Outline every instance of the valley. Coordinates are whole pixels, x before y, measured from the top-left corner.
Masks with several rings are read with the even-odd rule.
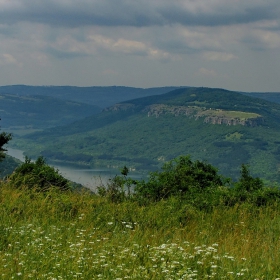
[[[100,112],[63,126],[50,128],[43,131],[32,133],[15,139],[10,143],[15,147],[24,150],[28,156],[36,158],[39,154],[52,161],[82,164],[91,167],[113,167],[119,169],[125,165],[140,172],[145,172],[159,169],[163,162],[170,160],[181,155],[190,154],[192,158],[207,161],[217,167],[221,173],[232,178],[238,178],[241,164],[249,164],[252,174],[273,182],[279,182],[279,174],[280,150],[278,146],[280,134],[280,105],[268,101],[221,89],[201,88],[180,88],[169,92],[120,102],[105,108]]]

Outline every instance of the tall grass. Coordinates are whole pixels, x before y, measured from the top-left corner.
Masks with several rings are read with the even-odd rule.
[[[0,279],[199,279],[280,279],[280,209],[278,204],[258,208],[249,204],[236,205],[232,207],[218,206],[210,211],[202,211],[175,198],[142,206],[132,201],[113,203],[105,198],[89,193],[58,192],[54,189],[44,194],[33,190],[17,189],[7,183],[0,183]]]

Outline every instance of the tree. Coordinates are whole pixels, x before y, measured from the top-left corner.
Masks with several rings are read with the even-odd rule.
[[[261,179],[257,177],[255,178],[250,175],[249,169],[247,165],[242,164],[240,174],[240,178],[238,182],[236,184],[236,188],[239,192],[241,191],[250,192],[248,193],[263,189],[264,185],[263,181]]]
[[[129,170],[125,165],[121,170],[121,172],[122,176],[118,175],[116,175],[113,179],[109,179],[109,181],[107,185],[107,187],[103,186],[98,187],[97,190],[99,195],[108,197],[112,202],[119,202],[123,201],[127,198],[131,197],[131,188],[134,188],[137,183],[137,181],[132,179],[128,177]]]
[[[2,158],[5,158],[5,153],[3,153],[7,150],[2,147],[9,142],[12,138],[12,135],[10,133],[2,132],[0,135],[0,161],[4,159]]]

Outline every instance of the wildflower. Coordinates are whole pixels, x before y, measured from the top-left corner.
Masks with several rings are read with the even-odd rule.
[[[219,266],[215,265],[212,265],[211,268],[217,268]]]
[[[131,225],[127,224],[126,227],[127,228],[128,228],[132,229],[133,227]]]

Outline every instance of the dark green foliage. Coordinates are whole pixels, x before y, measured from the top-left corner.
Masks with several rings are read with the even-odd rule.
[[[0,135],[0,162],[5,156],[4,152],[7,151],[2,147],[9,142],[12,138],[11,134],[4,132],[3,131]]]
[[[6,150],[3,146],[7,144],[12,138],[12,135],[10,133],[2,132],[0,135],[0,163],[5,157],[5,153],[4,153]],[[7,170],[9,170],[8,165],[7,167],[8,161],[5,161],[7,162],[0,164],[3,165],[4,163],[4,166],[1,166],[0,172],[2,173],[1,176],[3,176],[7,174]],[[9,161],[9,165],[11,165],[11,161]]]
[[[205,211],[211,211],[215,206],[230,207],[245,203],[259,207],[280,202],[280,192],[279,188],[273,187],[265,187],[262,179],[251,177],[248,166],[244,165],[241,166],[241,175],[239,181],[232,186],[230,184],[231,180],[220,175],[215,167],[207,163],[196,160],[192,161],[190,156],[181,156],[164,164],[161,172],[151,172],[149,178],[146,182],[133,180],[128,177],[129,169],[125,166],[121,171],[121,175],[113,178],[106,186],[98,187],[98,194],[102,196],[107,197],[110,201],[118,203],[127,200],[133,200],[142,205],[147,205],[162,200],[173,198],[177,201],[178,205],[188,205],[197,209]]]
[[[242,164],[241,169],[241,176],[239,180],[236,184],[235,188],[240,192],[252,192],[263,189],[264,185],[261,179],[257,177],[258,178],[253,178],[250,174],[248,167],[246,165]]]
[[[10,133],[2,132],[0,135],[0,163],[5,157],[5,153],[4,153],[6,150],[3,146],[7,144],[12,138],[12,136]],[[0,170],[1,176],[5,176],[11,169],[14,163],[13,161],[9,159],[9,160],[4,163],[1,163]]]
[[[237,188],[230,188],[221,193],[220,198],[220,204],[230,207],[237,205],[244,204],[244,203],[253,205],[259,207],[271,204],[272,205],[280,202],[280,192],[279,188],[275,187],[264,187],[264,188],[250,192],[239,191]]]
[[[198,193],[214,189],[225,184],[226,180],[219,174],[216,168],[209,164],[198,160],[193,162],[189,156],[181,156],[164,164],[161,172],[152,172],[147,183],[143,182],[136,187],[136,194],[140,196],[148,198],[155,201],[175,195],[186,196],[192,193]]]
[[[129,171],[127,167],[125,165],[121,171],[121,173],[123,176],[127,176]]]
[[[122,176],[117,175],[112,179],[109,180],[109,182],[105,188],[105,186],[101,186],[97,188],[98,194],[102,196],[106,196],[108,198],[113,202],[119,202],[123,201],[132,197],[131,192],[132,188],[134,188],[137,183],[140,183],[128,177],[129,169],[125,166],[124,166],[121,171]]]
[[[25,162],[17,168],[15,170],[13,174],[9,178],[14,185],[18,187],[36,188],[40,191],[45,191],[49,189],[54,187],[64,191],[70,189],[69,181],[59,174],[58,170],[55,170],[52,166],[47,165],[43,157],[39,157],[35,162],[31,162],[31,160],[26,157]]]

